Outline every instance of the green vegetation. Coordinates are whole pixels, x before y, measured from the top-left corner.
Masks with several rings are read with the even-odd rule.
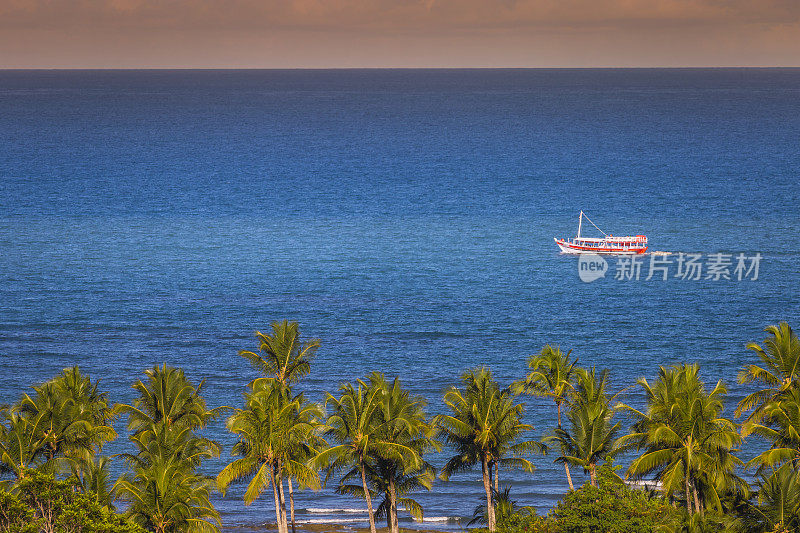
[[[29,470],[16,485],[12,493],[0,489],[0,531],[20,533],[55,532],[95,533],[143,533],[147,531],[126,516],[116,514],[111,507],[100,502],[97,493],[87,491],[74,476],[64,480],[56,480],[53,476]]]
[[[610,464],[606,463],[597,469],[597,486],[585,485],[578,490],[570,492],[552,511],[550,519],[553,524],[553,530],[565,533],[587,533],[601,531],[611,533],[628,533],[653,531],[657,526],[664,525],[669,526],[679,519],[679,512],[661,497],[654,497],[643,491],[628,489],[615,472]]]
[[[518,506],[510,497],[508,489],[497,494],[497,518],[498,530],[507,533],[641,533],[673,528],[682,523],[682,514],[665,499],[652,493],[628,488],[616,473],[616,468],[610,461],[598,466],[596,473],[597,487],[588,483],[577,489],[568,493],[547,516],[539,516],[533,508]],[[474,521],[486,522],[482,515],[486,508],[482,506],[476,510]]]
[[[387,498],[381,506],[393,533],[399,531],[397,524],[398,484],[401,480],[405,484],[418,482],[422,486],[430,485],[426,475],[429,466],[422,460],[422,453],[437,445],[431,437],[433,432],[422,409],[424,402],[413,398],[401,388],[398,379],[390,386],[380,374],[372,374],[368,382],[358,379],[355,386],[349,383],[341,384],[339,398],[329,394],[325,403],[331,406],[332,412],[328,418],[326,436],[335,444],[320,453],[312,462],[317,466],[327,466],[328,476],[343,469],[350,469],[340,480],[339,492],[360,495],[366,500],[371,532],[375,533],[373,494],[368,481],[368,469],[372,482]],[[419,515],[422,509],[412,499],[405,499],[404,504]],[[354,487],[347,482],[360,476],[361,488]],[[415,475],[416,479],[402,479],[402,476]],[[404,493],[409,487],[402,487]]]
[[[597,488],[597,465],[601,459],[615,456],[622,448],[617,446],[616,438],[621,429],[621,423],[612,423],[617,410],[609,405],[616,397],[608,398],[606,391],[608,383],[608,372],[604,371],[598,376],[595,370],[579,369],[576,375],[576,386],[570,400],[570,409],[568,415],[571,430],[556,428],[553,435],[545,439],[546,442],[554,441],[560,444],[562,455],[555,459],[559,462],[583,467],[585,471],[589,473],[591,485]]]
[[[746,345],[759,359],[739,372],[739,383],[759,385],[739,402],[732,418],[726,415],[727,387],[722,380],[706,383],[697,364],[683,364],[660,368],[654,381],[640,378],[633,390],[644,394],[644,405],[628,405],[618,400],[626,390],[611,392],[608,371],[582,368],[571,354],[549,344],[528,360],[527,374],[505,387],[486,368],[468,369],[443,395],[446,412],[430,417],[425,400],[378,372],[342,385],[321,404],[310,402],[297,386],[311,371],[319,340],[302,340],[297,322],[274,323],[270,334],[257,333],[258,351],[239,351],[262,375],[244,387],[243,404],[226,418],[227,429],[238,438],[231,451],[232,461],[213,478],[204,473],[204,461],[220,454],[220,446],[202,433],[230,408],[208,408],[202,395],[203,383],[195,384],[180,369],[156,365],[132,386],[138,395],[130,405],[113,404],[99,386],[75,367],[32,389],[11,406],[0,409],[0,532],[163,533],[219,531],[222,523],[211,502],[213,491],[245,483],[244,502],[249,505],[271,487],[278,533],[295,532],[294,491],[318,489],[333,478],[336,491],[364,500],[373,533],[376,518],[385,518],[390,533],[399,533],[398,510],[422,519],[424,512],[413,493],[433,489],[437,471],[429,456],[446,446],[449,458],[438,473],[441,479],[479,467],[485,497],[475,511],[473,523],[483,523],[489,532],[534,533],[687,531],[800,532],[800,340],[786,322],[768,327],[765,341]],[[545,517],[515,501],[512,488],[500,484],[501,473],[513,468],[533,473],[532,454],[549,453],[564,466],[569,491]],[[550,398],[556,406],[557,426],[543,429],[542,441],[531,438],[533,427],[525,422],[521,394]],[[112,423],[121,416],[126,421],[132,452],[102,457],[103,446],[118,437]],[[745,463],[738,455],[745,438],[764,443],[758,454]],[[581,467],[589,481],[575,489],[570,466]],[[115,459],[126,469],[115,482],[110,465]],[[613,460],[634,455],[626,468],[614,465]],[[757,479],[750,485],[742,476],[749,470]],[[647,487],[635,488],[646,477]]]
[[[424,399],[413,396],[401,386],[399,378],[388,384],[382,374],[374,373],[369,376],[369,385],[359,382],[359,386],[364,392],[364,397],[375,398],[377,402],[377,409],[371,411],[368,406],[363,412],[371,412],[371,418],[364,427],[363,434],[372,439],[372,445],[362,441],[364,448],[363,462],[354,461],[351,452],[339,447],[331,448],[331,455],[320,454],[320,461],[331,461],[330,472],[337,471],[337,459],[342,459],[341,466],[349,463],[354,466],[341,477],[337,492],[365,498],[370,494],[369,507],[373,495],[383,495],[383,500],[375,509],[375,517],[385,517],[391,533],[399,533],[398,512],[398,503],[415,518],[423,518],[422,506],[408,495],[412,490],[425,489],[430,490],[435,477],[435,468],[422,458],[427,452],[441,449],[439,442],[435,439],[436,429],[426,416]],[[342,430],[357,418],[351,415],[354,411],[348,407],[343,409],[342,401],[334,398],[334,413],[329,420],[329,435],[338,442],[349,442],[351,446],[356,442]],[[353,387],[344,387],[343,392],[344,405],[351,405]],[[350,483],[360,478],[362,484]],[[359,417],[363,421],[369,417]]]
[[[661,367],[657,381],[652,385],[642,378],[639,383],[645,391],[647,399],[647,411],[641,412],[629,407],[636,420],[632,432],[621,440],[633,442],[646,452],[630,464],[628,475],[635,476],[656,472],[656,477],[662,484],[664,494],[673,497],[682,490],[688,513],[702,513],[707,507],[723,512],[723,499],[748,490],[744,481],[732,472],[741,462],[734,454],[742,439],[732,421],[722,416],[726,388],[720,380],[710,392],[706,392],[705,385],[699,378],[698,365],[681,365],[668,368]]]
[[[220,409],[208,410],[201,395],[202,383],[196,387],[185,376],[183,371],[163,365],[146,371],[147,381],[138,381],[133,388],[140,394],[132,405],[121,405],[120,410],[128,416],[128,428],[132,433],[130,437],[139,453],[124,455],[131,471],[118,480],[115,487],[121,498],[129,503],[128,515],[137,523],[155,533],[169,533],[183,531],[218,531],[219,516],[210,501],[212,482],[210,478],[197,472],[203,460],[219,454],[219,447],[215,442],[197,435],[196,431],[201,429],[220,414]]]
[[[217,475],[217,486],[224,491],[231,482],[246,478],[250,478],[244,497],[245,504],[250,505],[266,488],[272,487],[279,533],[288,531],[283,480],[288,478],[291,488],[291,477],[298,479],[303,485],[318,489],[319,483],[317,472],[308,466],[308,460],[316,455],[315,447],[325,443],[315,435],[319,426],[315,419],[321,415],[321,408],[305,401],[302,395],[291,397],[288,389],[272,378],[259,378],[251,383],[245,396],[245,407],[236,411],[228,420],[228,429],[239,437],[239,441],[234,445],[232,453],[241,457],[228,465]],[[294,531],[294,512],[292,503],[292,528]]]
[[[516,382],[512,385],[512,390],[518,393],[523,392],[531,395],[549,397],[555,402],[557,409],[557,430],[562,430],[562,405],[570,399],[574,390],[573,383],[578,370],[577,364],[579,360],[570,360],[571,350],[565,355],[560,348],[546,345],[540,352],[531,356],[528,360],[528,366],[531,371],[524,380]],[[569,490],[574,490],[568,461],[564,461],[564,466],[569,488]]]
[[[293,395],[291,386],[310,371],[310,363],[319,345],[319,340],[301,341],[298,323],[285,321],[272,325],[273,334],[269,335],[256,331],[260,353],[243,350],[238,354],[247,359],[254,368],[266,376],[249,383],[245,398],[245,408],[237,410],[227,421],[228,430],[240,437],[231,454],[242,457],[227,465],[217,477],[217,487],[224,492],[231,483],[249,477],[250,481],[244,496],[245,505],[250,505],[265,490],[272,486],[278,533],[287,533],[289,528],[283,479],[286,478],[289,495],[291,530],[296,531],[293,479],[297,480],[302,488],[318,489],[320,485],[318,471],[309,464],[327,444],[319,435],[322,425],[318,420],[323,416],[322,408],[306,401],[302,394]]]
[[[452,411],[452,415],[440,415],[437,420],[447,443],[456,453],[444,466],[440,477],[446,480],[454,473],[468,470],[477,464],[481,464],[483,485],[486,496],[487,520],[489,531],[496,531],[495,506],[493,502],[493,490],[497,491],[499,483],[499,466],[521,468],[532,473],[535,467],[525,456],[535,451],[542,452],[546,449],[541,443],[521,439],[523,432],[533,430],[532,426],[521,422],[524,405],[515,403],[516,397],[510,389],[501,389],[488,369],[480,368],[463,373],[462,377],[463,391],[453,386],[445,392],[444,399],[446,406]],[[493,476],[495,485],[491,486]]]

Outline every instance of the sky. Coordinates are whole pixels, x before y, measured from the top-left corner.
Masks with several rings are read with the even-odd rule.
[[[800,0],[0,0],[0,68],[337,68],[410,67],[655,67],[800,66]]]

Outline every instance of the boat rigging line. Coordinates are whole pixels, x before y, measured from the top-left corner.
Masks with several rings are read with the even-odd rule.
[[[584,216],[598,231],[600,231],[604,236],[608,237],[608,234],[607,234],[602,230],[593,222],[592,222],[586,214],[582,211],[580,213],[579,227],[578,236],[579,238],[580,236],[581,221]]]

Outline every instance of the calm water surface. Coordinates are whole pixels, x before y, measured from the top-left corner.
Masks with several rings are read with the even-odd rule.
[[[244,385],[257,376],[235,352],[255,346],[252,332],[284,317],[300,321],[304,332],[323,341],[306,388],[315,399],[345,380],[379,369],[429,399],[431,413],[441,412],[441,391],[469,367],[488,364],[503,382],[522,377],[526,357],[548,342],[572,348],[583,364],[611,369],[615,387],[629,386],[640,376],[652,377],[660,364],[695,360],[708,380],[726,379],[734,402],[745,390],[734,383],[737,370],[751,360],[744,343],[763,338],[762,326],[785,319],[800,328],[800,174],[800,69],[702,70],[57,71],[0,71],[0,401],[10,403],[28,387],[75,363],[100,380],[115,401],[131,401],[131,385],[144,369],[161,362],[183,367],[192,380],[205,379],[209,404],[239,406]],[[575,259],[559,255],[551,237],[573,234],[581,208],[608,233],[648,235],[653,250],[763,255],[757,281],[579,281]],[[482,494],[477,470],[418,496],[434,527],[458,527],[452,518],[469,516]],[[535,475],[502,472],[518,503],[548,508],[566,488],[563,470],[549,458],[538,458]],[[306,521],[364,521],[363,504],[327,490],[298,496],[299,517]],[[270,496],[245,508],[240,486],[215,499],[227,531],[248,531],[274,516]],[[529,399],[527,417],[540,438],[555,424],[551,402]],[[220,421],[207,431],[226,447],[222,459],[208,463],[208,472],[219,471],[233,442]],[[121,438],[109,453],[128,449]]]

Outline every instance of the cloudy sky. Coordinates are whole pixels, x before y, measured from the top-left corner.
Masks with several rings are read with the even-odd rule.
[[[247,68],[380,67],[565,67],[624,66],[800,66],[800,0],[158,0],[0,0],[0,68],[211,67]]]

